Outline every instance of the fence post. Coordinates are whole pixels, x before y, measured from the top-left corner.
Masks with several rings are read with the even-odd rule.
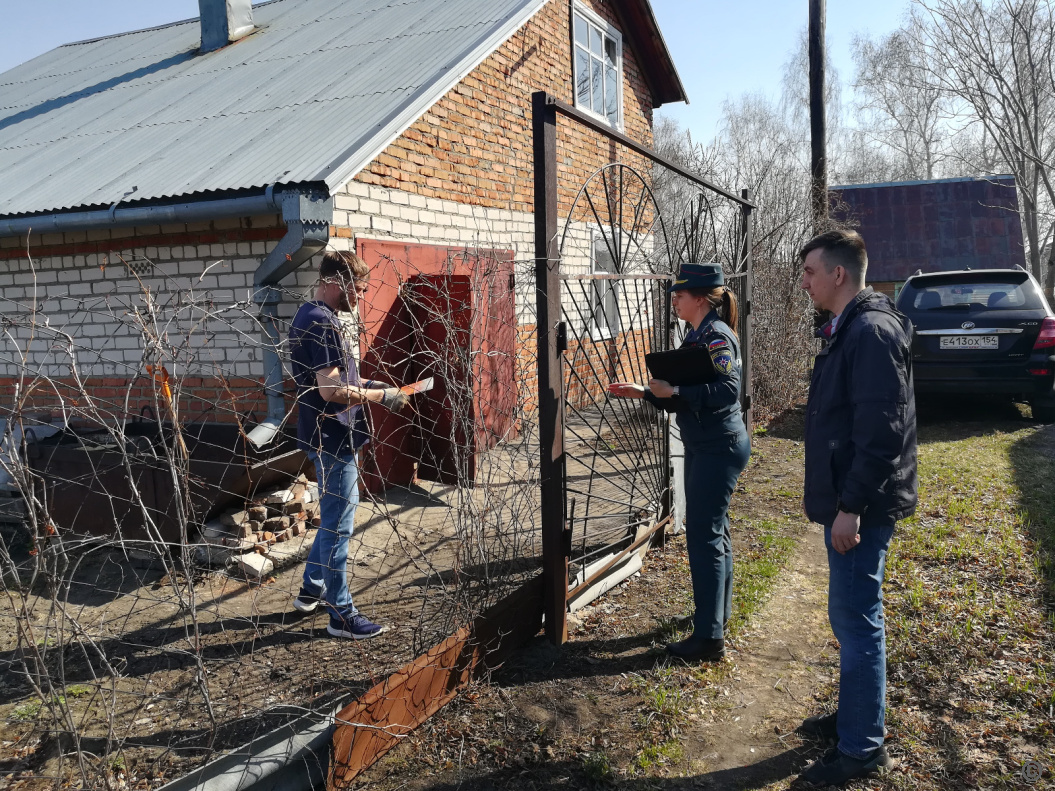
[[[666,412],[658,411],[658,419],[664,424],[663,439],[663,464],[661,472],[662,497],[657,518],[661,521],[671,516],[674,511],[674,493],[672,484],[671,431],[670,420]],[[671,349],[672,307],[668,280],[653,281],[659,284],[658,315],[656,321],[659,328],[658,338],[659,348],[654,351],[666,351]],[[668,532],[673,528],[669,526],[658,532],[654,545],[665,546]]]
[[[743,357],[742,376],[742,407],[744,420],[750,437],[753,427],[753,387],[752,382],[753,308],[752,304],[753,294],[753,211],[750,205],[741,204],[744,247],[744,263],[745,281],[742,293],[743,297],[741,329],[743,334],[741,341],[741,352]],[[744,200],[750,202],[751,198],[751,189],[742,189],[741,196]]]
[[[556,109],[546,92],[535,92],[532,96],[535,237],[538,365],[541,501],[540,513],[542,536],[545,630],[548,639],[557,646],[567,641],[568,546],[566,521],[563,374],[558,343],[558,326],[561,320],[561,286],[559,276],[557,163],[556,158]]]

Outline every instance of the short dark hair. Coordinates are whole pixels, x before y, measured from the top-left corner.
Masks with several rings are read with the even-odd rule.
[[[833,229],[815,236],[802,247],[799,253],[800,260],[804,261],[809,253],[818,249],[822,251],[822,258],[826,269],[829,273],[837,266],[842,266],[855,282],[864,282],[868,263],[864,240],[857,231],[846,229]]]
[[[369,278],[370,272],[369,266],[357,255],[353,252],[347,251],[328,251],[324,255],[320,264],[319,275],[321,280],[338,279],[347,284],[357,280],[364,280]]]

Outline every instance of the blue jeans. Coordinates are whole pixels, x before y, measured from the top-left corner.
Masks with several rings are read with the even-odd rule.
[[[859,544],[842,556],[831,547],[831,525],[825,527],[825,541],[828,552],[829,572],[828,610],[831,627],[840,644],[840,677],[837,725],[840,751],[853,758],[862,759],[883,745],[886,697],[886,653],[882,587],[887,553],[894,529],[894,519],[883,517],[870,520],[867,514],[862,519]]]
[[[725,623],[730,619],[732,611],[733,557],[728,507],[739,476],[747,464],[751,448],[745,431],[727,433],[713,440],[685,445],[686,541],[695,605],[694,634],[700,637],[714,639],[723,637]]]
[[[315,466],[319,488],[321,522],[307,560],[302,583],[306,590],[321,596],[332,613],[355,611],[347,583],[347,562],[349,541],[353,533],[355,512],[359,502],[358,479],[359,475],[355,453],[349,452],[336,455],[325,452],[309,451],[308,456]]]

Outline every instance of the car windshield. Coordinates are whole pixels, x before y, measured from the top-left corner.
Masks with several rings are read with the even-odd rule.
[[[1018,283],[1007,281],[960,283],[942,283],[920,284],[920,288],[906,288],[905,299],[899,300],[904,306],[916,311],[963,311],[993,309],[1018,310],[1040,308],[1041,304],[1029,280]]]

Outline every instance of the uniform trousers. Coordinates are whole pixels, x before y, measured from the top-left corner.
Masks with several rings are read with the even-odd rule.
[[[723,637],[724,627],[732,614],[733,557],[728,507],[739,476],[746,466],[750,455],[750,442],[745,430],[722,433],[719,437],[685,444],[686,539],[695,607],[694,634],[703,638],[717,639]]]

